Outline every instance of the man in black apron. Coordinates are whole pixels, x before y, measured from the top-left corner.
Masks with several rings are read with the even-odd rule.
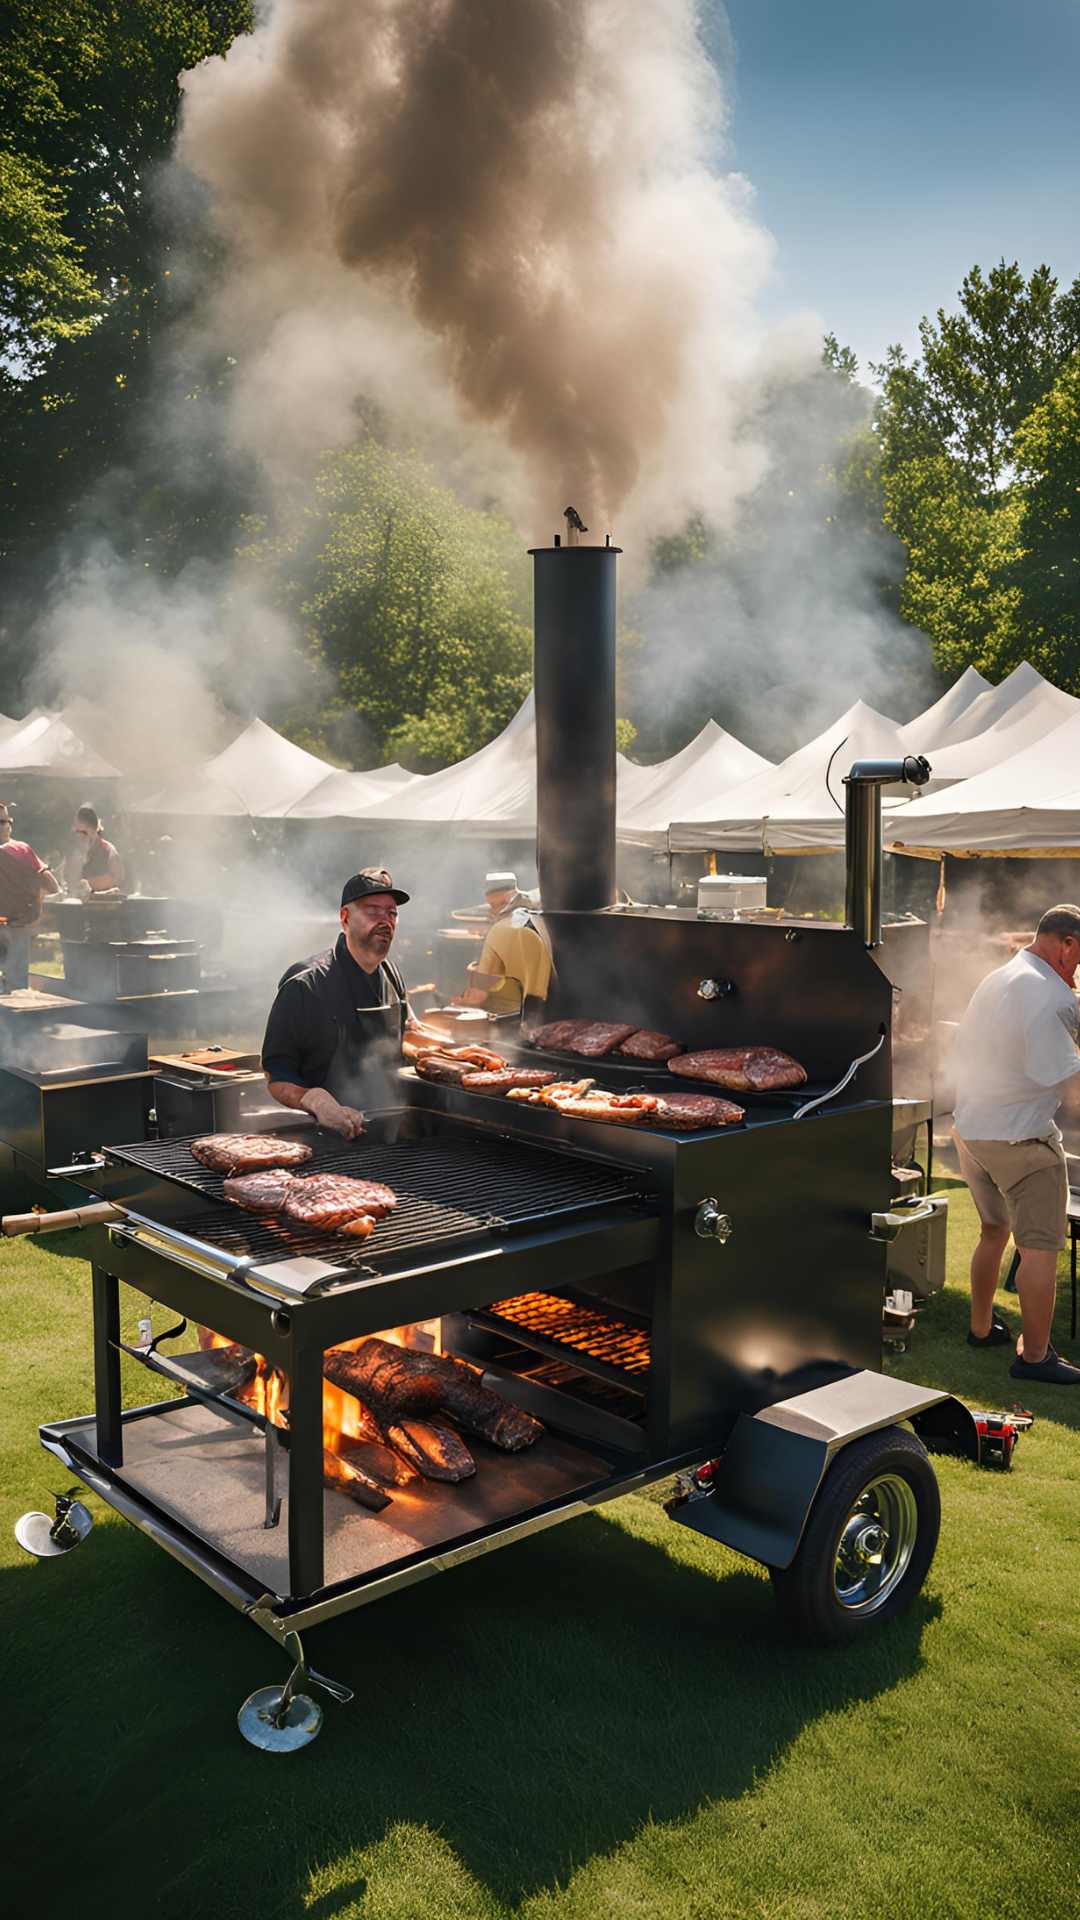
[[[389,1074],[401,1064],[401,1041],[408,1009],[404,979],[387,958],[395,934],[399,907],[409,901],[409,894],[394,888],[390,874],[383,868],[367,868],[349,879],[342,891],[340,917],[342,930],[333,949],[289,970],[282,979],[267,1021],[261,1060],[271,1096],[287,1108],[306,1110],[322,1125],[353,1139],[363,1130],[362,1100],[370,1105],[390,1094]]]

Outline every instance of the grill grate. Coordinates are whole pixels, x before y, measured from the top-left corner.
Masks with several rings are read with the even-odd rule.
[[[500,1140],[481,1140],[470,1134],[383,1143],[365,1138],[357,1142],[311,1140],[314,1152],[303,1173],[334,1172],[386,1182],[399,1197],[394,1213],[363,1241],[248,1214],[223,1198],[223,1177],[201,1166],[190,1154],[190,1140],[178,1139],[105,1149],[107,1160],[175,1183],[199,1196],[204,1205],[184,1218],[184,1228],[230,1253],[247,1253],[263,1262],[310,1254],[346,1268],[378,1268],[382,1261],[430,1247],[494,1232],[551,1224],[559,1218],[638,1198],[641,1183],[628,1171],[551,1150]],[[127,1188],[126,1203],[138,1211],[139,1199]]]
[[[620,1385],[648,1373],[651,1361],[651,1342],[648,1330],[608,1308],[603,1309],[565,1294],[531,1292],[490,1303],[481,1316],[469,1315],[475,1324],[506,1333],[514,1333],[540,1351],[555,1354],[572,1349],[580,1365],[587,1370],[600,1370],[600,1377]]]

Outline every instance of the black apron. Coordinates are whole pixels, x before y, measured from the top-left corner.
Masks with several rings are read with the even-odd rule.
[[[401,1046],[407,1013],[406,991],[401,977],[384,962],[381,969],[384,997],[381,1007],[356,1008],[343,969],[334,965],[328,980],[330,1011],[338,1028],[338,1039],[324,1085],[341,1104],[357,1107],[386,1103],[392,1092],[391,1076],[402,1063]]]

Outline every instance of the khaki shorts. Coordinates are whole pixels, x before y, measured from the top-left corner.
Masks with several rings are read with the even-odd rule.
[[[1069,1188],[1067,1166],[1060,1138],[1023,1140],[1018,1142],[987,1140],[966,1141],[954,1132],[962,1175],[968,1185],[983,1225],[1010,1229],[1017,1248],[1035,1251],[1060,1251],[1065,1247]]]

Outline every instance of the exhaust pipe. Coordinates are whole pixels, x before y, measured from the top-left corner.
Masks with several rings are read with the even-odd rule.
[[[921,788],[931,777],[931,766],[922,756],[908,756],[901,760],[855,762],[844,780],[846,791],[845,828],[846,894],[845,920],[869,949],[882,945],[881,903],[882,895],[882,849],[881,790],[884,785],[905,784]]]
[[[591,911],[611,906],[615,900],[616,755],[615,748],[615,673],[617,547],[577,545],[577,533],[586,531],[574,509],[567,509],[567,545],[557,535],[551,548],[530,549],[534,562],[534,673],[537,749],[537,859],[542,905],[546,911]]]

